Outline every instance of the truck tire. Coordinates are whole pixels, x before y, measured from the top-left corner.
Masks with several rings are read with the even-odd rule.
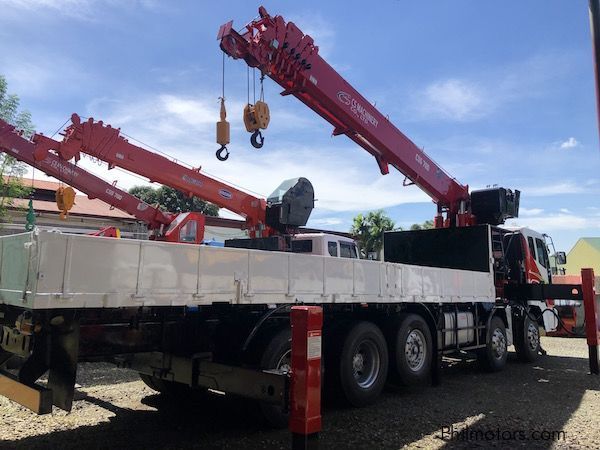
[[[522,317],[515,318],[513,321],[514,325],[514,344],[516,353],[519,360],[523,362],[533,362],[537,360],[539,356],[541,348],[540,343],[540,335],[538,322],[533,321],[526,312]]]
[[[335,358],[332,369],[331,384],[345,400],[349,404],[356,407],[362,407],[371,404],[376,401],[386,382],[388,371],[388,353],[386,341],[379,327],[370,322],[362,321],[351,325],[338,341],[338,350],[330,352],[331,358]]]
[[[272,338],[264,348],[260,360],[260,365],[261,369],[276,369],[285,372],[289,372],[291,368],[291,329],[287,327],[274,334]],[[259,402],[260,410],[267,424],[272,427],[278,429],[287,428],[290,415],[280,406],[262,402]]]
[[[504,323],[500,317],[494,316],[491,320],[489,329],[487,330],[486,347],[478,352],[478,359],[483,368],[487,371],[492,372],[497,372],[501,370],[505,367],[508,355],[506,329]]]
[[[393,327],[389,341],[390,347],[390,374],[393,381],[406,386],[421,385],[430,381],[432,358],[433,354],[431,333],[426,321],[418,314],[409,314],[401,317]]]

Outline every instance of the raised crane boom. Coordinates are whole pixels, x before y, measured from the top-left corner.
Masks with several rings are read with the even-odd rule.
[[[63,160],[80,159],[80,151],[108,163],[109,168],[118,167],[143,176],[151,181],[172,187],[188,195],[203,199],[245,217],[248,230],[251,237],[264,237],[283,231],[288,227],[305,226],[313,206],[314,194],[309,181],[300,177],[277,198],[267,200],[249,194],[201,173],[201,169],[191,169],[160,155],[133,144],[120,135],[120,130],[105,124],[101,121],[96,122],[91,118],[83,123],[78,115],[72,114],[72,123],[65,131],[63,141],[38,142],[35,152],[35,160],[44,160],[52,149]]]
[[[0,119],[0,150],[16,159],[42,171],[48,175],[60,180],[87,194],[90,199],[98,198],[111,206],[128,213],[147,224],[149,229],[157,229],[164,225],[168,226],[175,219],[176,215],[165,212],[142,201],[136,197],[110,184],[81,168],[50,153],[40,160],[36,160],[34,156],[37,147],[35,143],[24,138],[16,131],[15,127]],[[42,135],[35,135],[38,146],[42,141],[44,146],[58,145],[58,142]]]
[[[463,185],[450,176],[426,154],[397,128],[320,56],[312,38],[304,33],[292,22],[286,22],[282,16],[270,16],[264,7],[259,7],[259,18],[247,24],[244,31],[239,33],[232,28],[232,21],[221,26],[217,37],[224,52],[235,59],[242,59],[251,67],[257,68],[284,88],[282,95],[293,95],[334,126],[333,134],[347,136],[374,156],[382,174],[388,174],[390,164],[428,194],[438,206],[436,226],[467,225],[494,215],[496,205],[491,203],[515,202],[514,195],[506,190],[487,194],[480,203],[481,217],[473,217],[472,199],[467,185]],[[502,223],[507,214],[502,213],[500,218],[489,220]],[[447,212],[447,220],[443,222],[441,212]]]
[[[91,199],[97,198],[110,205],[133,216],[137,219],[147,224],[148,229],[153,231],[152,239],[179,242],[201,243],[204,236],[204,215],[197,213],[189,213],[171,214],[147,203],[88,172],[82,168],[62,159],[57,155],[47,152],[43,158],[36,159],[35,154],[37,149],[59,146],[59,142],[37,133],[31,141],[26,139],[10,124],[0,119],[0,151],[5,153],[71,186],[84,193]]]

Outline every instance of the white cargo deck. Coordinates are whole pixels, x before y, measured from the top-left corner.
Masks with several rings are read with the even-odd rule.
[[[334,303],[461,302],[489,302],[494,300],[495,293],[492,274],[480,272],[298,254],[107,238],[46,232],[32,233],[0,237],[0,303],[35,309],[66,308],[109,308],[143,306],[209,305],[216,302],[236,304]]]

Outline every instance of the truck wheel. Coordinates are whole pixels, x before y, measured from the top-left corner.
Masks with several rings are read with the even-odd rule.
[[[265,347],[260,360],[260,367],[263,369],[276,369],[283,373],[288,373],[291,368],[291,329],[288,327],[277,332]],[[285,412],[282,406],[260,402],[260,410],[267,424],[272,427],[280,429],[288,426],[289,414]]]
[[[540,351],[540,335],[538,323],[531,320],[528,314],[524,314],[522,318],[517,318],[514,322],[514,329],[515,333],[514,338],[514,343],[517,356],[521,362],[533,362],[538,359]]]
[[[379,396],[385,384],[388,370],[388,353],[385,339],[379,327],[370,322],[363,321],[354,324],[347,332],[341,342],[341,351],[334,353],[340,356],[337,362],[337,377],[342,396],[351,406],[360,407],[373,403]]]
[[[416,314],[408,314],[400,319],[393,335],[390,340],[391,367],[392,379],[405,386],[422,384],[430,380],[430,375],[432,359],[432,342],[431,333],[427,324],[421,316]]]
[[[500,317],[494,316],[491,321],[487,336],[487,347],[479,351],[478,356],[478,360],[485,370],[492,372],[496,372],[501,370],[505,367],[508,355],[507,344],[506,329],[504,323]]]

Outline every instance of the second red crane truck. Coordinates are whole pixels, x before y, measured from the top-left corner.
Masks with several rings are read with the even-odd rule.
[[[58,146],[59,142],[37,133],[31,141],[26,139],[10,124],[0,119],[0,151],[45,173],[85,193],[91,199],[99,199],[111,206],[126,212],[147,225],[151,239],[162,240],[170,242],[185,242],[199,244],[203,242],[205,221],[202,214],[194,212],[175,214],[162,211],[159,207],[153,206],[124,191],[79,167],[51,153],[45,154],[43,158],[35,158],[35,151],[42,146],[46,148]],[[97,235],[106,235],[106,230],[100,230]]]

